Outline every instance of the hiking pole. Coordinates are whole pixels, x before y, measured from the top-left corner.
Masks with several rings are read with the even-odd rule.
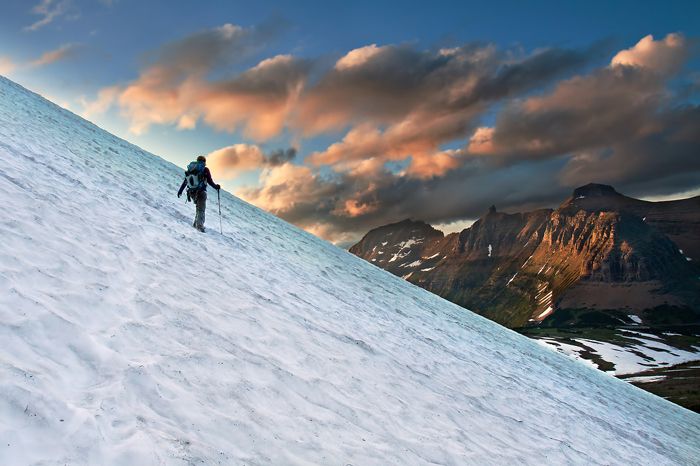
[[[220,221],[220,231],[223,236],[222,222],[221,215],[220,191],[220,189],[217,189],[218,205]]]

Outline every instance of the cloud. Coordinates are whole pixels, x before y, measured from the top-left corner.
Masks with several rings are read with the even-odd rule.
[[[278,134],[284,126],[287,118],[298,96],[306,76],[307,66],[304,61],[285,55],[280,55],[260,62],[255,66],[231,79],[209,82],[196,75],[191,75],[175,83],[169,69],[156,65],[146,70],[138,80],[126,86],[121,93],[118,100],[122,113],[130,122],[130,130],[137,134],[145,133],[152,124],[177,124],[180,129],[192,129],[200,119],[216,129],[232,132],[241,126],[245,135],[257,140],[263,140]]]
[[[611,62],[611,66],[630,66],[646,68],[665,75],[677,72],[686,60],[690,52],[688,42],[683,35],[676,33],[669,34],[662,40],[655,41],[652,35],[648,35],[641,39],[634,47],[621,51],[614,56]]]
[[[621,58],[611,66],[599,68],[585,76],[578,76],[562,81],[549,93],[509,102],[498,116],[495,127],[477,129],[470,138],[468,151],[473,154],[496,156],[510,160],[514,159],[554,157],[577,151],[589,151],[610,146],[624,140],[637,140],[659,131],[663,123],[658,117],[660,111],[673,104],[666,82],[680,66],[677,62],[679,56],[686,55],[678,50],[684,42],[677,35],[670,35],[664,40],[650,43],[644,39]],[[638,63],[655,63],[655,67],[632,65],[633,58]],[[671,46],[657,44],[676,44]]]
[[[35,67],[39,67],[54,63],[63,60],[68,59],[76,55],[81,46],[80,44],[64,44],[58,48],[44,53],[37,59],[31,62],[30,65]]]
[[[17,67],[15,63],[9,58],[8,57],[0,56],[0,75],[8,75],[14,71]]]
[[[51,0],[41,0],[38,4],[33,7],[31,11],[35,14],[41,16],[41,18],[32,24],[24,28],[25,31],[36,31],[52,22],[57,18],[63,15],[68,11],[71,4],[69,0],[63,0],[59,1]]]
[[[237,194],[248,201],[284,218],[291,217],[305,225],[308,220],[315,217],[314,212],[320,212],[327,211],[333,204],[337,187],[334,183],[324,180],[308,167],[285,163],[284,164],[264,169],[260,177],[260,187],[241,188]]]
[[[129,121],[130,129],[134,134],[142,134],[155,124],[174,124],[180,129],[193,129],[200,120],[216,129],[231,132],[241,128],[244,134],[256,140],[262,140],[279,133],[286,123],[289,114],[301,90],[309,68],[309,62],[286,55],[279,55],[265,59],[240,73],[228,73],[229,67],[251,57],[265,44],[278,34],[283,26],[275,21],[256,28],[244,28],[230,24],[197,33],[163,47],[148,58],[146,66],[136,80],[123,86],[115,102],[119,105],[122,115]],[[211,73],[215,73],[220,77],[211,80]]]
[[[688,105],[676,108],[671,108],[656,114],[648,116],[650,130],[634,138],[626,139],[622,138],[608,146],[594,150],[576,152],[559,175],[562,185],[576,186],[593,179],[620,186],[629,186],[640,191],[641,186],[648,192],[664,193],[680,192],[698,187],[700,176],[700,159],[697,154],[700,147],[700,106]]]
[[[98,95],[96,99],[91,101],[85,98],[84,96],[79,98],[79,103],[82,107],[81,115],[87,119],[91,119],[106,112],[111,107],[118,97],[121,90],[121,88],[117,86],[103,88],[98,91]]]
[[[335,70],[344,70],[362,65],[386,48],[382,47],[377,47],[375,43],[371,45],[352,50],[338,60],[335,65]]]
[[[219,149],[212,152],[207,155],[209,166],[216,172],[219,177],[226,179],[231,179],[238,176],[240,172],[254,170],[259,168],[279,166],[291,161],[296,157],[296,149],[292,148],[275,150],[265,155],[258,145],[242,144],[237,144]]]
[[[499,53],[491,46],[470,46],[434,52],[421,52],[408,47],[388,46],[379,48],[373,45],[349,53],[336,63],[335,68],[325,75],[317,86],[307,90],[300,100],[300,110],[297,122],[308,135],[355,124],[341,141],[311,155],[310,162],[317,165],[334,165],[336,169],[345,169],[349,161],[370,158],[381,158],[387,161],[412,159],[407,173],[422,178],[440,176],[459,165],[459,152],[440,150],[441,145],[467,136],[483,112],[496,101],[546,83],[587,63],[597,52],[595,48],[583,52],[549,49],[519,58]]]

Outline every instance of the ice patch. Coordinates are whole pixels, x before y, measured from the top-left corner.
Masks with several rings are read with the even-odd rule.
[[[489,244],[488,247],[488,257],[492,257],[492,244]]]

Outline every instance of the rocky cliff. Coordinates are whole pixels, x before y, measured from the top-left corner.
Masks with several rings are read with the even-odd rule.
[[[373,230],[349,250],[353,253],[432,292],[510,327],[624,324],[634,322],[696,323],[700,322],[700,225],[700,197],[670,202],[647,202],[625,196],[606,185],[592,184],[578,188],[556,210],[544,209],[525,213],[505,214],[493,207],[469,228],[446,236],[425,223],[407,220]]]

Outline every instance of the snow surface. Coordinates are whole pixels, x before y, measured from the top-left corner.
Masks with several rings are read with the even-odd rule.
[[[495,464],[692,464],[700,457],[700,416],[550,350],[404,281],[223,192],[223,236],[217,232],[216,197],[210,192],[207,234],[197,233],[191,226],[193,207],[174,196],[183,170],[137,148],[0,77],[0,196],[5,205],[0,230],[0,465],[352,464],[356,465]]]

